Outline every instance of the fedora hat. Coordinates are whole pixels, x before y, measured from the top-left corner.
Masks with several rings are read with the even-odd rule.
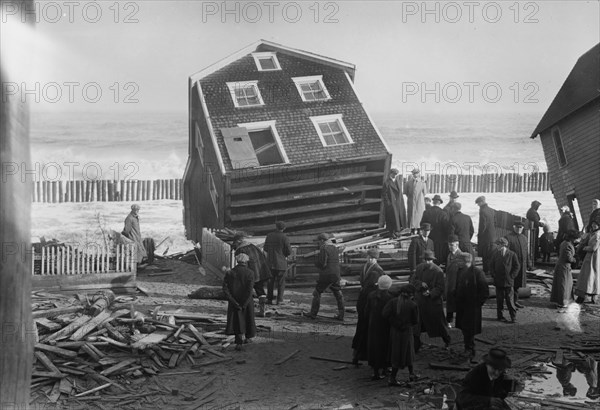
[[[453,198],[455,199],[459,197],[459,196],[456,191],[451,191],[449,195],[451,197],[449,198]]]
[[[434,252],[430,250],[425,250],[423,254],[423,259],[426,260],[432,260],[436,259],[435,256]]]
[[[438,203],[443,203],[443,201],[439,194],[436,194],[432,199],[433,202],[438,201],[440,202]]]
[[[503,349],[495,348],[491,348],[487,354],[483,356],[483,362],[497,369],[503,370],[507,368],[511,367],[511,361],[508,357],[506,353]]]

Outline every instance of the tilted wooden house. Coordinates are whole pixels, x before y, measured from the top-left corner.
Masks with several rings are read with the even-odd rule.
[[[586,224],[591,212],[592,199],[600,197],[600,43],[581,56],[578,60],[546,112],[532,134],[531,139],[540,136],[549,173],[551,187],[558,207],[568,205],[573,212],[580,208],[581,216],[574,212],[580,229]]]
[[[364,108],[354,88],[355,65],[345,62],[261,40],[191,76],[189,80],[189,156],[184,177],[184,222],[188,239],[199,240],[203,228],[233,228],[257,235],[268,233],[278,219],[286,221],[288,233],[308,233],[340,231],[379,227],[380,218],[381,188],[392,157],[388,147]]]

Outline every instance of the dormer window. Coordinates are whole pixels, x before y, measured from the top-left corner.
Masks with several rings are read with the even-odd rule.
[[[259,52],[257,53],[253,53],[252,55],[255,61],[258,71],[272,71],[281,70],[277,57],[275,52]]]
[[[244,82],[235,82],[227,83],[229,90],[236,108],[259,106],[265,105],[258,87],[258,81],[246,81]]]
[[[322,79],[322,75],[317,76],[301,77],[296,77],[292,78],[299,92],[301,97],[304,102],[319,101],[323,101],[330,100],[331,98],[324,84]]]

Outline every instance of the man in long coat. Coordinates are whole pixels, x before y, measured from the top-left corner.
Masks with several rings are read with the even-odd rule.
[[[398,235],[402,228],[407,226],[406,219],[406,211],[402,192],[401,182],[402,178],[399,174],[399,169],[392,168],[389,173],[383,185],[382,194],[385,215],[386,227],[391,236]]]
[[[461,253],[458,258],[460,268],[458,277],[459,277],[456,289],[456,304],[457,308],[456,323],[456,328],[461,329],[463,335],[465,352],[472,360],[475,356],[475,335],[480,334],[482,330],[482,307],[489,296],[489,291],[486,279],[482,271],[478,268],[472,265],[472,255],[468,253]]]
[[[424,198],[427,193],[427,189],[425,181],[420,176],[420,171],[416,168],[412,170],[412,178],[405,183],[403,192],[407,197],[407,225],[414,233],[420,226],[421,219],[424,211],[425,211],[425,203]]]
[[[419,235],[412,239],[408,249],[408,262],[411,275],[415,272],[416,268],[423,260],[423,255],[426,250],[434,251],[434,242],[429,238],[429,234],[431,230],[431,225],[428,223],[422,223],[420,226],[420,230]]]
[[[436,194],[432,200],[433,205],[423,213],[421,223],[429,223],[431,226],[431,231],[429,237],[434,243],[434,252],[441,264],[445,264],[448,253],[448,243],[447,239],[449,234],[449,216],[440,206],[443,202],[440,196]]]
[[[263,252],[253,244],[245,240],[244,235],[240,234],[236,234],[233,239],[232,247],[235,249],[235,255],[242,253],[249,255],[248,268],[254,272],[254,289],[259,301],[259,316],[264,316],[265,312],[266,296],[264,288],[264,284],[271,278],[271,271]]]
[[[122,236],[123,235],[134,242],[136,246],[136,250],[135,255],[137,263],[140,264],[147,255],[146,250],[143,244],[143,239],[141,235],[140,227],[139,222],[139,214],[140,206],[134,203],[131,207],[131,211],[126,218],[124,222],[124,227],[122,232]]]
[[[279,304],[283,302],[283,296],[285,288],[285,276],[287,269],[287,258],[292,252],[289,240],[284,232],[286,227],[284,221],[278,221],[276,224],[276,230],[268,234],[265,239],[264,249],[269,266],[271,270],[271,278],[268,283],[267,288],[267,303],[272,305],[274,296],[274,288],[277,288],[277,298],[275,303]]]
[[[556,303],[559,308],[565,308],[570,302],[572,298],[573,288],[573,279],[571,267],[576,263],[574,241],[579,238],[579,231],[572,230],[567,232],[565,239],[560,246],[557,261],[554,270],[550,301]]]
[[[539,201],[535,200],[531,203],[531,208],[527,212],[526,217],[530,224],[531,228],[533,231],[534,248],[535,252],[534,255],[534,259],[538,259],[540,256],[539,243],[540,231],[540,227],[544,227],[545,223],[541,222],[538,210],[541,204]]]
[[[475,201],[479,208],[479,225],[477,237],[478,239],[478,246],[477,244],[478,256],[482,256],[483,270],[486,274],[489,270],[489,264],[491,256],[493,252],[493,244],[496,239],[495,218],[495,210],[489,207],[484,196],[480,196]]]
[[[352,342],[353,354],[353,361],[356,365],[359,360],[367,360],[368,323],[365,308],[367,303],[367,299],[370,293],[377,290],[377,284],[380,277],[386,274],[377,262],[380,252],[376,249],[369,249],[367,252],[367,260],[363,268],[359,278],[361,286],[356,306],[358,318],[354,337]]]
[[[516,308],[514,304],[514,292],[513,287],[515,278],[518,274],[520,270],[520,265],[516,254],[512,251],[508,249],[508,240],[505,238],[500,238],[497,242],[498,248],[494,253],[491,263],[491,270],[493,277],[496,290],[497,312],[497,320],[507,322],[503,315],[504,301],[505,299],[511,320],[507,323],[516,323]]]
[[[459,239],[459,246],[461,251],[473,254],[473,250],[471,242],[471,239],[474,233],[474,228],[471,217],[461,213],[462,205],[456,201],[451,209],[451,216],[450,235],[457,235]]]
[[[235,335],[236,350],[240,350],[244,341],[243,337],[245,336],[246,340],[253,338],[256,334],[256,330],[253,299],[254,272],[247,267],[249,259],[248,255],[241,253],[236,256],[237,266],[226,272],[223,283],[223,291],[228,301],[227,322],[225,333],[229,335]]]
[[[453,321],[456,310],[455,290],[458,278],[458,274],[460,267],[458,257],[462,252],[459,247],[459,241],[457,235],[450,235],[448,238],[448,247],[449,249],[445,267],[446,281],[445,295],[446,301],[446,319],[449,324]]]
[[[421,332],[427,332],[429,337],[441,337],[445,343],[447,348],[451,340],[448,330],[448,325],[443,310],[443,296],[445,288],[444,275],[443,270],[433,263],[435,256],[432,251],[426,250],[424,254],[424,262],[418,265],[415,273],[411,281],[416,290],[416,294],[415,298],[419,309]],[[416,349],[418,352],[420,345],[420,341],[418,339]]]
[[[367,331],[368,335],[367,342],[367,353],[368,363],[372,368],[374,373],[372,380],[378,380],[386,377],[380,373],[381,369],[385,375],[386,370],[390,365],[389,351],[390,325],[389,321],[383,317],[382,312],[387,303],[393,298],[389,290],[392,284],[392,279],[386,275],[382,275],[378,280],[377,285],[377,289],[369,293],[365,308],[365,314]]]
[[[518,289],[522,287],[527,287],[527,270],[531,268],[531,264],[528,249],[528,242],[527,238],[523,233],[523,222],[519,219],[515,219],[513,226],[513,232],[510,232],[506,237],[508,244],[508,248],[516,254],[520,265],[520,269],[518,274],[514,280],[514,305],[518,308],[522,308],[525,306],[518,302]]]
[[[569,207],[565,205],[561,207],[560,212],[561,212],[561,216],[558,222],[558,230],[556,238],[556,250],[560,245],[565,239],[566,233],[570,230],[577,230],[575,223],[571,215]]]

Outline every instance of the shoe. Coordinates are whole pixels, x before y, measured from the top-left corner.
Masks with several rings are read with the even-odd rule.
[[[525,308],[525,306],[517,302],[516,301],[515,306],[518,308]]]

